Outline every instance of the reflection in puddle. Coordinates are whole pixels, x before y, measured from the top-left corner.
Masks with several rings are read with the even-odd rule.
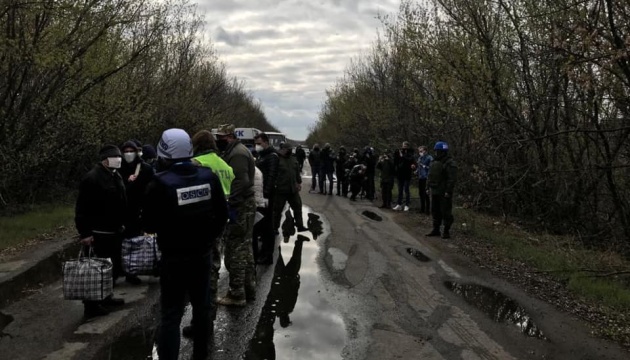
[[[14,318],[11,314],[7,315],[1,312],[0,313],[0,339],[5,336],[11,338],[12,338],[12,335],[8,333],[3,332],[4,328],[14,321]]]
[[[408,253],[413,256],[417,259],[422,262],[429,262],[431,259],[425,255],[420,251],[416,249],[411,248],[407,248],[407,253]]]
[[[382,221],[382,217],[375,213],[371,211],[366,210],[362,212],[362,214],[372,220],[377,221]]]
[[[316,260],[319,249],[317,243],[312,241],[323,233],[323,225],[318,215],[308,212],[307,226],[311,233],[298,233],[293,243],[289,242],[278,247],[278,257],[274,270],[272,284],[252,339],[244,359],[339,359],[344,344],[345,330],[343,322],[339,314],[321,295],[320,290],[322,285],[319,279],[319,268]]]
[[[477,284],[463,284],[447,281],[444,283],[447,288],[463,298],[466,302],[478,308],[491,317],[495,322],[504,323],[511,323],[517,326],[523,334],[528,336],[546,340],[546,338],[540,329],[538,329],[525,309],[512,299],[497,291]]]
[[[140,327],[138,328],[134,328],[118,338],[113,344],[99,353],[95,358],[98,359],[135,360],[140,359],[157,359],[156,350],[154,346],[155,334],[155,327],[145,328]]]

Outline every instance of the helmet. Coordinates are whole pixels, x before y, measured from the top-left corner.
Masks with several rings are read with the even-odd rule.
[[[447,143],[442,141],[437,141],[434,147],[434,150],[441,150],[446,151],[450,148],[449,147]]]
[[[170,159],[184,159],[192,157],[192,142],[190,137],[183,129],[173,128],[164,131],[158,145],[157,153],[159,157]]]

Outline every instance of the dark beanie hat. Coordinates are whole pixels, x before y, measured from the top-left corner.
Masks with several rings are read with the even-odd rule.
[[[104,160],[108,158],[109,157],[121,157],[122,155],[120,150],[117,146],[109,144],[104,146],[100,149],[99,154],[100,160]]]
[[[132,140],[125,142],[120,148],[122,152],[125,148],[132,148],[136,150],[136,152],[139,148],[136,143]]]
[[[157,158],[157,154],[155,148],[151,145],[147,144],[147,145],[142,146],[142,155],[143,159],[150,159]]]

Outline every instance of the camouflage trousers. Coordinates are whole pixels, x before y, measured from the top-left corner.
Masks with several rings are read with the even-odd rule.
[[[254,196],[245,200],[235,208],[237,214],[236,221],[228,224],[224,238],[224,262],[229,274],[229,290],[228,295],[233,298],[238,299],[250,298],[255,297],[256,284],[255,265],[253,256],[252,241],[256,206]]]

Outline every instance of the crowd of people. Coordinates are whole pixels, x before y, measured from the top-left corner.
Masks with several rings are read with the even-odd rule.
[[[161,312],[157,344],[160,359],[178,359],[181,321],[187,301],[192,305],[192,322],[183,329],[184,335],[193,338],[193,359],[206,359],[217,305],[242,307],[256,298],[256,264],[265,266],[273,263],[276,237],[279,233],[282,214],[287,203],[292,213],[291,229],[281,229],[290,235],[308,230],[303,223],[301,192],[303,165],[307,157],[301,146],[293,154],[291,144],[283,143],[275,150],[264,132],[255,136],[255,149],[249,149],[236,137],[234,124],[220,125],[215,134],[203,129],[192,136],[182,129],[173,128],[164,131],[156,148],[135,140],[126,141],[121,146],[105,145],[99,151],[99,160],[81,181],[76,206],[75,223],[81,242],[97,256],[112,259],[114,284],[121,277],[131,284],[140,284],[142,280],[133,274],[125,273],[121,264],[121,247],[123,240],[154,233],[161,255],[159,267]],[[451,213],[453,188],[456,180],[456,164],[448,154],[448,145],[442,141],[435,144],[435,158],[428,154],[427,147],[420,145],[417,157],[407,141],[395,152],[386,151],[377,159],[372,148],[367,146],[361,151],[356,148],[348,154],[342,145],[335,153],[330,144],[314,145],[308,156],[312,174],[311,192],[333,195],[336,174],[336,194],[356,200],[357,196],[375,200],[375,173],[379,170],[383,207],[392,208],[392,189],[396,180],[399,192],[395,210],[409,211],[410,183],[414,173],[419,179],[422,213],[433,212],[433,230],[427,235],[448,238],[453,218]],[[110,307],[124,305],[124,300],[110,296],[100,301],[84,301],[84,313],[87,318],[109,314]],[[217,297],[219,272],[222,258],[228,272],[229,284],[226,294]]]
[[[311,191],[324,195],[333,195],[334,179],[336,175],[336,195],[348,197],[353,201],[360,197],[371,201],[375,199],[375,178],[376,170],[380,171],[380,190],[382,202],[380,208],[391,209],[398,211],[410,211],[410,191],[412,179],[417,179],[420,199],[420,213],[431,214],[433,218],[433,230],[426,236],[440,236],[446,239],[450,238],[450,229],[453,222],[452,209],[452,198],[457,176],[457,165],[449,153],[448,143],[441,141],[436,142],[433,148],[435,156],[430,155],[426,145],[419,146],[416,154],[408,141],[404,141],[399,149],[394,151],[386,150],[377,158],[372,147],[367,146],[361,151],[356,147],[349,155],[344,146],[340,146],[336,154],[328,142],[321,150],[319,144],[314,145],[308,157],[312,175]],[[398,196],[394,206],[392,197],[394,185],[397,185]],[[300,159],[297,150],[295,155]]]

